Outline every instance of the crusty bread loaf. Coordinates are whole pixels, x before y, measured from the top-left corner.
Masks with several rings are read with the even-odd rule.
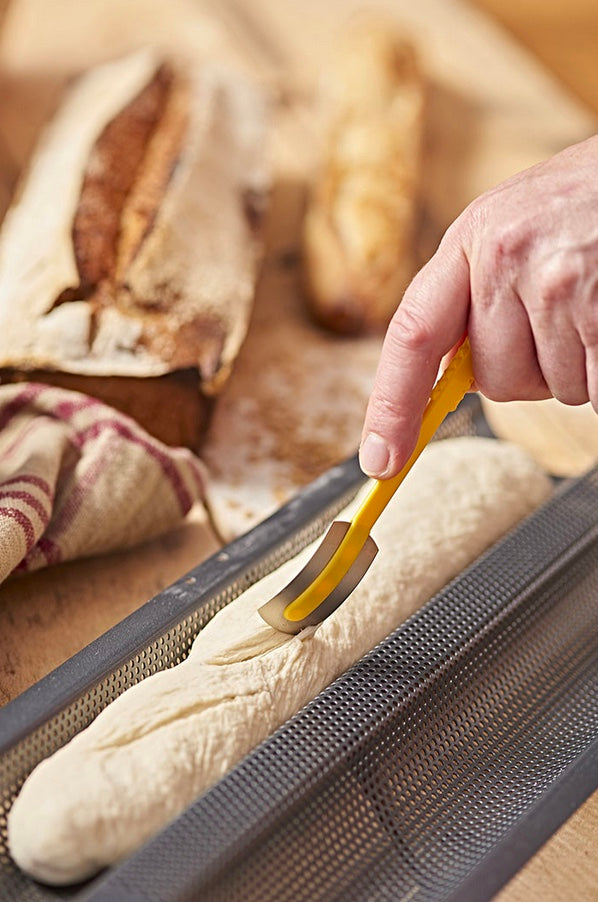
[[[412,248],[420,164],[425,85],[413,45],[398,34],[391,23],[364,22],[349,30],[342,38],[322,77],[321,95],[327,123],[327,134],[321,165],[312,186],[304,224],[304,269],[307,297],[317,320],[337,332],[355,333],[385,329],[415,269]]]
[[[267,189],[264,103],[258,91],[237,75],[210,65],[192,70],[143,51],[90,70],[73,90],[46,131],[0,236],[0,368],[2,380],[29,379],[48,381],[93,394],[132,415],[154,434],[171,444],[199,445],[210,399],[224,384],[247,330],[260,257],[259,224]]]

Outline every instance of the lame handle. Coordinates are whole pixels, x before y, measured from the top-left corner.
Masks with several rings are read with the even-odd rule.
[[[284,610],[284,617],[291,622],[298,622],[312,613],[341,581],[367,541],[371,528],[405,477],[448,413],[455,409],[472,384],[473,380],[469,341],[465,339],[455,356],[433,389],[423,416],[422,425],[416,446],[410,457],[398,475],[388,480],[377,481],[352,520],[344,537],[330,560],[307,587]]]
[[[352,526],[356,526],[356,532],[362,530],[368,535],[372,527],[419,456],[447,415],[455,409],[474,382],[469,339],[465,339],[456,354],[434,387],[424,413],[420,433],[414,450],[403,468],[396,476],[386,480],[377,481],[352,520]]]

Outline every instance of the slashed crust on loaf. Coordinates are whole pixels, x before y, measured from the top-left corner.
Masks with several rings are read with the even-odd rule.
[[[260,94],[239,75],[213,65],[192,69],[143,51],[94,68],[79,81],[47,130],[0,236],[0,369],[5,380],[31,373],[52,382],[52,371],[94,378],[105,377],[154,378],[194,369],[203,396],[212,395],[223,386],[248,328],[261,252],[259,228],[268,188],[265,142],[265,104]],[[86,391],[84,379],[75,386]]]
[[[328,127],[320,169],[313,182],[304,225],[304,273],[308,300],[317,319],[337,332],[355,333],[385,329],[414,271],[412,246],[416,212],[425,98],[424,81],[414,46],[398,33],[393,22],[375,22],[359,24],[345,32],[322,77],[321,98]]]

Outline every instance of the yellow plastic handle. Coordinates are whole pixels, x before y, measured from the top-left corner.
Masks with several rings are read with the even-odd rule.
[[[423,415],[422,424],[415,448],[402,470],[394,477],[387,480],[377,481],[364,501],[353,519],[352,524],[358,524],[368,535],[370,530],[419,456],[448,414],[454,411],[473,383],[474,379],[472,367],[469,339],[466,338],[447,368],[432,390],[430,398]]]
[[[456,408],[474,382],[469,341],[466,337],[456,354],[434,387],[424,413],[419,436],[414,450],[401,471],[395,476],[387,480],[376,480],[371,490],[353,518],[346,534],[334,555],[310,585],[293,601],[285,608],[284,615],[289,621],[298,621],[309,615],[330,593],[339,583],[365,543],[372,527],[419,456],[447,415]]]

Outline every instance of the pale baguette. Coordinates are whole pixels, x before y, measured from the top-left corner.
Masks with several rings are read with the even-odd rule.
[[[415,269],[412,249],[418,190],[425,95],[424,82],[414,47],[391,27],[377,22],[353,28],[341,40],[322,78],[321,91],[328,129],[321,166],[311,190],[305,218],[303,240],[305,284],[309,302],[317,320],[336,331],[352,333],[385,329]]]
[[[176,667],[159,672],[125,692],[71,742],[34,768],[8,815],[9,850],[19,867],[38,879],[57,884],[78,881],[129,854],[172,819],[259,743],[411,614],[494,541],[551,495],[551,481],[520,448],[490,439],[468,437],[432,443],[372,531],[381,551],[356,591],[324,622],[293,637],[276,631],[263,622],[256,609],[288,583],[313,552],[313,546],[254,585],[216,615],[197,637],[188,658]]]

